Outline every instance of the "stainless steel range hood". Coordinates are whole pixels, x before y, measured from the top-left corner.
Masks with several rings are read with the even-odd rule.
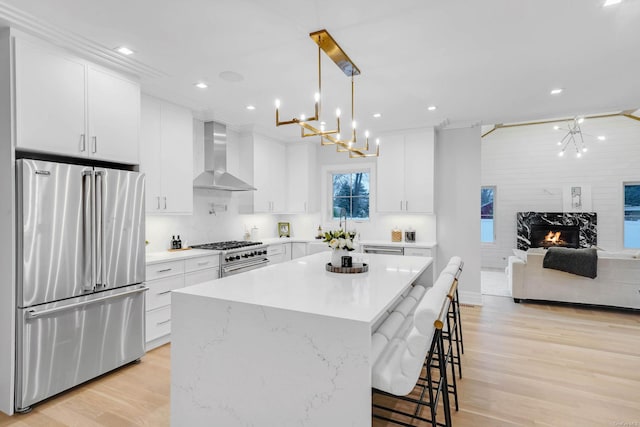
[[[194,179],[194,188],[211,189],[229,191],[248,191],[257,190],[253,186],[232,175],[227,172],[227,136],[226,125],[215,122],[204,122],[204,155],[205,171]]]

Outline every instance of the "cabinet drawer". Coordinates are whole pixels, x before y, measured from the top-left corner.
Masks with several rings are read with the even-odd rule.
[[[268,256],[277,255],[285,253],[285,249],[283,244],[276,244],[278,245],[274,245],[268,246],[267,250],[267,254]]]
[[[146,279],[147,281],[170,276],[179,275],[184,273],[184,262],[182,259],[177,261],[170,261],[146,266]]]
[[[207,269],[218,266],[219,264],[219,255],[212,255],[208,256],[200,257],[185,260],[185,270],[187,273],[189,272]]]
[[[219,267],[205,269],[192,272],[185,274],[185,286],[189,286],[201,283],[208,281],[215,280],[219,278]]]
[[[405,247],[404,250],[404,255],[407,256],[416,256],[431,257],[431,249],[427,248],[411,248]]]
[[[145,282],[149,289],[146,300],[146,310],[151,310],[166,305],[170,305],[171,301],[170,291],[184,287],[184,283],[185,279],[183,274],[179,276],[169,277]]]
[[[171,306],[166,306],[146,312],[146,325],[145,329],[146,333],[146,343],[168,334],[171,332]]]

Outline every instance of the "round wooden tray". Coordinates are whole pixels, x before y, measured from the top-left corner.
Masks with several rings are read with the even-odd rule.
[[[368,264],[364,263],[353,263],[353,266],[351,267],[334,266],[330,263],[326,263],[326,270],[330,272],[348,274],[363,273],[368,271]]]

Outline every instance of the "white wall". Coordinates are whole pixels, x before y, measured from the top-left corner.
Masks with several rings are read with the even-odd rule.
[[[435,203],[437,216],[438,254],[438,271],[445,267],[451,256],[461,256],[464,262],[464,269],[460,280],[459,289],[461,302],[472,304],[482,304],[480,284],[480,223],[479,219],[480,207],[480,127],[472,127],[437,131],[435,149]]]
[[[495,185],[497,189],[495,212],[495,225],[496,243],[482,245],[482,267],[503,268],[516,243],[516,211],[536,211],[563,212],[563,188],[569,185],[591,185],[592,210],[598,214],[598,246],[608,250],[623,250],[623,182],[640,181],[640,122],[624,117],[587,119],[581,126],[583,132],[593,136],[584,136],[588,151],[579,159],[569,153],[563,158],[558,157],[559,147],[555,144],[566,132],[553,130],[554,124],[546,124],[498,129],[482,139],[482,185]],[[603,142],[597,140],[597,135],[605,135],[607,139]]]

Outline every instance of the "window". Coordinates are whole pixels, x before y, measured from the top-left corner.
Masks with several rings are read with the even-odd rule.
[[[494,186],[489,187],[481,187],[481,243],[491,243],[495,241],[494,218],[495,197],[496,189]]]
[[[347,217],[358,220],[365,220],[369,219],[370,198],[370,177],[369,172],[359,172],[335,173],[331,174],[331,180],[333,188],[332,193],[332,219],[338,219],[346,213]]]
[[[640,183],[624,184],[624,248],[640,248]]]

